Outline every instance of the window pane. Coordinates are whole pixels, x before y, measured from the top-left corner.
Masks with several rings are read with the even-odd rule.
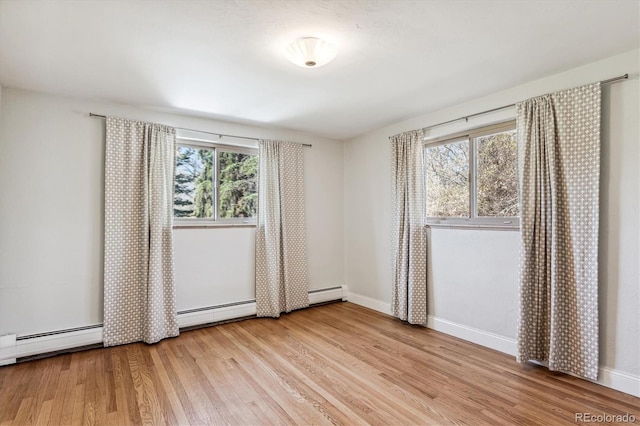
[[[426,148],[425,160],[427,201],[427,217],[469,217],[469,140],[455,142]]]
[[[219,202],[218,213],[220,218],[243,218],[256,216],[257,200],[257,175],[258,159],[257,155],[252,155],[243,153],[219,151]]]
[[[200,149],[183,146],[178,146],[176,152],[176,170],[174,194],[174,217],[185,218],[213,218],[213,187],[212,183],[213,169],[213,151],[208,149]]]
[[[516,130],[499,133],[476,138],[477,154],[477,216],[519,216],[519,210],[517,168],[517,157]]]

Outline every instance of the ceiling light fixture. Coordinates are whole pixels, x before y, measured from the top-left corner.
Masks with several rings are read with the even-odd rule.
[[[305,68],[316,68],[324,65],[332,61],[337,56],[337,50],[335,46],[327,42],[317,38],[311,37],[300,38],[286,46],[284,53],[287,58],[295,64]]]

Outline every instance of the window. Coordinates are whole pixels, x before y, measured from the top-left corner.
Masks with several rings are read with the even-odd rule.
[[[223,146],[204,143],[193,143],[181,140],[177,143],[176,156],[176,169],[174,193],[174,223],[178,225],[199,225],[233,223],[255,223],[257,207],[257,149]]]
[[[516,227],[519,223],[519,210],[517,168],[517,152],[515,122],[510,122],[501,125],[491,126],[438,139],[425,143],[424,162],[426,189],[426,215],[428,224],[469,225]]]

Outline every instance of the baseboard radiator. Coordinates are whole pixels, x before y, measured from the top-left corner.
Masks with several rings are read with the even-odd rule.
[[[68,352],[85,347],[89,348],[101,345],[103,341],[102,331],[102,323],[76,328],[22,336],[10,335],[0,336],[0,366],[14,363],[24,358],[30,358],[48,354],[54,354]],[[182,311],[177,313],[178,324],[181,330],[187,330],[204,326],[214,325],[234,320],[255,317],[256,313],[256,300],[249,300],[240,302]],[[346,301],[348,293],[346,286],[309,291],[310,306],[336,301]]]

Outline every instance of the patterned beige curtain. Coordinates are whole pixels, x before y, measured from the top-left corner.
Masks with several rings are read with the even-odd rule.
[[[392,314],[400,319],[413,324],[427,324],[427,285],[426,234],[424,219],[426,197],[423,173],[423,132],[419,130],[396,135],[391,138],[392,162],[393,219],[392,230],[392,259],[393,265]]]
[[[302,144],[265,140],[260,140],[259,145],[258,201],[258,222],[256,232],[256,301],[257,317],[279,317],[281,312],[287,312],[309,306],[305,220],[304,179],[304,165],[303,148]]]
[[[596,380],[598,372],[598,233],[599,211],[600,123],[600,83],[581,87],[528,100],[517,105],[519,175],[521,202],[521,237],[520,316],[518,338],[518,362],[530,360],[547,361],[550,370],[557,370]]]
[[[104,290],[104,320],[103,337],[105,347],[139,341],[153,343],[167,337],[177,336],[179,331],[176,319],[172,231],[175,140],[175,129],[171,127],[108,117],[106,121]]]

